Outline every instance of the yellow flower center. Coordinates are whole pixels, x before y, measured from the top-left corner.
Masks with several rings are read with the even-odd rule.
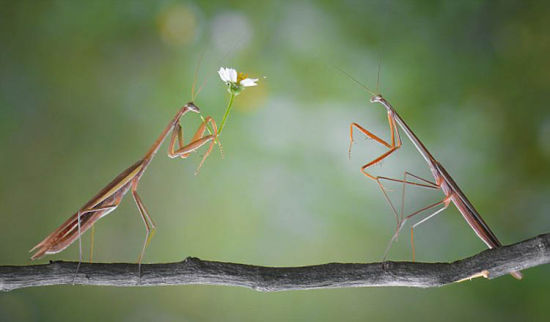
[[[248,77],[248,75],[241,72],[240,71],[237,75],[237,83],[241,83],[240,82]]]

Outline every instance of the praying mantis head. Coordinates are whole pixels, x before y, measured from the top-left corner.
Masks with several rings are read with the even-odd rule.
[[[379,95],[375,95],[370,98],[370,102],[372,103],[381,102],[383,100],[382,96],[378,94]]]
[[[200,113],[200,110],[198,106],[196,106],[193,102],[189,102],[185,104],[186,109],[193,112],[198,113]]]

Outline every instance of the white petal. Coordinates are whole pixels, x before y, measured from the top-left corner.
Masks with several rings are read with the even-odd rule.
[[[231,68],[227,68],[226,71],[230,82],[236,83],[237,81],[237,74],[236,70]]]
[[[218,73],[222,81],[227,82],[231,81],[230,80],[228,75],[227,72],[226,68],[220,67],[220,70],[219,68]]]
[[[257,83],[258,79],[247,78],[240,81],[240,85],[246,87],[257,86],[256,81]]]
[[[223,68],[224,67],[220,67],[219,71],[218,69],[218,73],[219,75],[221,80],[224,81],[225,81],[224,79],[225,77],[224,72],[225,72]]]

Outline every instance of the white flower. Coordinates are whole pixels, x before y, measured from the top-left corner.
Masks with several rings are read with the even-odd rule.
[[[256,81],[257,83],[258,79],[246,78],[240,81],[240,85],[244,86],[245,87],[257,86]]]
[[[228,85],[228,90],[232,95],[237,95],[246,87],[257,86],[258,79],[248,78],[246,74],[241,73],[237,73],[236,69],[230,68],[219,67],[218,73],[222,81]]]
[[[225,68],[221,67],[218,72],[219,76],[220,75],[221,80],[227,83],[236,83],[237,81],[237,73],[235,69],[229,68]]]

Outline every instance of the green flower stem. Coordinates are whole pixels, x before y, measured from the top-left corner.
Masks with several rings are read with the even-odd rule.
[[[226,121],[230,111],[231,110],[235,95],[235,94],[232,93],[230,97],[230,99],[224,115],[218,132],[218,136],[220,136],[222,132]]]
[[[207,123],[206,128],[210,136],[213,132],[214,131],[210,128],[210,124],[208,124]],[[200,117],[203,123],[207,122],[206,121],[202,114],[200,114]]]

